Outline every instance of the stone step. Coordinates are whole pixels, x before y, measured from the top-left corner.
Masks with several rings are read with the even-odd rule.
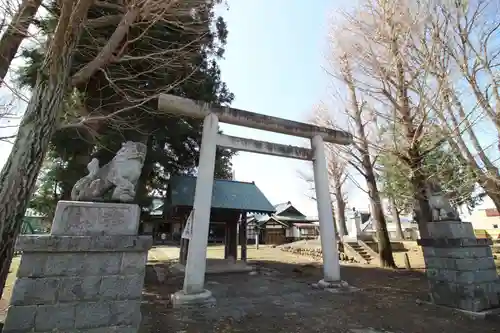
[[[374,259],[366,249],[357,243],[351,242],[346,243],[354,250],[368,263],[369,263],[374,260]]]

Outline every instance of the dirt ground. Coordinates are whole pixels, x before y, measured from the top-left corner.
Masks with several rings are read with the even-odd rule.
[[[475,320],[448,309],[418,304],[416,299],[425,299],[427,294],[427,283],[421,271],[385,270],[370,266],[342,265],[341,272],[343,279],[360,290],[352,293],[338,294],[312,288],[311,284],[317,282],[322,276],[320,263],[309,257],[295,255],[276,248],[262,246],[259,250],[250,245],[248,252],[249,263],[258,267],[258,275],[240,274],[207,276],[206,288],[212,292],[216,299],[216,307],[192,309],[171,309],[168,296],[182,287],[182,276],[176,275],[169,276],[163,284],[147,281],[144,290],[142,311],[143,319],[140,333],[172,332],[176,333],[289,332],[311,333],[316,332],[377,333],[486,333],[498,331],[498,322]],[[174,247],[158,247],[151,250],[149,257],[151,264],[167,265],[177,259],[179,249]],[[0,322],[7,306],[19,261],[16,257],[9,277],[7,291],[0,305]],[[222,246],[209,246],[208,258],[222,258],[224,252]]]
[[[199,309],[173,309],[169,306],[168,295],[182,288],[182,277],[170,277],[163,285],[146,283],[143,304],[143,323],[140,333],[167,332],[191,333],[212,332],[222,333],[237,332],[346,332],[437,333],[496,332],[499,322],[475,320],[448,309],[418,304],[416,300],[426,298],[427,284],[422,272],[401,270],[397,271],[351,265],[343,266],[341,272],[343,279],[361,290],[351,293],[337,294],[312,288],[311,284],[321,279],[321,265],[312,259],[284,252],[276,248],[265,247],[258,250],[249,249],[250,263],[259,266],[259,275],[240,274],[207,276],[206,286],[215,296],[217,303],[215,307]],[[177,249],[161,248],[152,252],[158,261],[175,258]],[[209,251],[209,257],[220,257],[222,251],[213,246]]]

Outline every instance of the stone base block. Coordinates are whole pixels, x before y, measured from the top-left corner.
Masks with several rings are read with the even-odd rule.
[[[212,294],[209,290],[203,290],[202,292],[194,294],[187,294],[182,290],[171,295],[171,303],[174,308],[191,307],[211,307],[215,306],[216,301]]]
[[[424,257],[426,264],[426,273],[429,283],[429,293],[430,299],[434,304],[444,306],[461,309],[465,311],[477,312],[498,307],[500,306],[500,284],[490,246],[476,245],[474,246],[452,247],[423,247]]]
[[[23,252],[3,330],[3,333],[26,333],[30,332],[101,333],[110,332],[137,333],[141,319],[140,305],[148,251],[153,243],[151,237],[137,235],[140,213],[139,206],[132,204],[61,201],[58,203],[50,235],[34,236],[19,236],[16,247]]]
[[[51,230],[51,235],[72,235],[76,236],[93,235],[137,235],[139,226],[140,216],[140,209],[138,205],[132,204],[101,202],[58,201]]]
[[[437,281],[429,280],[430,291],[429,296],[431,301],[437,305],[447,306],[449,307],[458,308],[469,311],[476,312],[499,307],[500,303],[499,300],[500,284],[497,282],[492,282],[477,284],[472,283],[468,284],[460,284],[448,281]]]
[[[419,240],[419,244],[423,247],[423,252],[426,265],[426,273],[429,283],[429,294],[431,302],[437,305],[460,309],[464,311],[477,312],[500,307],[500,282],[491,249],[487,242],[475,238],[471,224],[457,221],[441,221],[428,224],[430,238]]]
[[[446,238],[450,239],[469,238],[475,238],[474,231],[472,223],[468,222],[456,221],[439,221],[439,222],[428,223],[428,230],[430,238],[437,239],[442,239]]]
[[[141,321],[141,315],[140,308],[141,302],[139,298],[138,300],[117,300],[111,301],[77,302],[31,305],[10,305],[2,333],[49,332],[55,331],[66,332],[137,332]],[[126,328],[126,331],[118,330],[112,331],[117,328]]]
[[[137,333],[141,320],[140,305],[147,258],[147,251],[151,245],[151,237],[143,236],[60,236],[47,235],[43,236],[23,236],[18,239],[18,243],[24,251],[17,274],[17,278],[13,291],[3,330],[4,333],[43,332],[51,332],[55,330],[62,332],[118,332]]]
[[[432,306],[443,309],[449,309],[453,311],[457,311],[475,319],[479,319],[488,320],[492,319],[496,320],[500,319],[500,308],[484,310],[482,311],[472,311],[464,310],[459,308],[441,305],[439,305],[433,302],[424,300],[417,299],[416,304],[423,305]]]
[[[317,283],[313,284],[312,287],[318,289],[323,289],[333,293],[338,293],[351,292],[359,290],[359,289],[351,286],[345,281],[326,281],[323,279]]]

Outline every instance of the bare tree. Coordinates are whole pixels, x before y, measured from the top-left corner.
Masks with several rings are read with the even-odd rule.
[[[0,141],[9,142],[16,136],[15,132],[17,128],[20,119],[19,112],[16,112],[18,107],[15,99],[6,97],[8,98],[0,99]]]
[[[52,135],[56,128],[57,116],[62,105],[69,82],[69,71],[71,67],[72,56],[77,44],[89,8],[92,2],[91,0],[63,1],[59,22],[48,49],[42,68],[44,79],[40,76],[19,128],[11,153],[0,175],[0,230],[1,234],[0,249],[0,285],[3,289],[13,254],[15,240],[19,231],[29,199],[33,191],[38,173],[40,169]]]
[[[376,115],[376,120],[384,126],[384,141],[377,148],[390,147],[391,153],[408,166],[413,193],[415,212],[422,238],[428,236],[426,223],[433,220],[426,192],[442,180],[425,170],[423,160],[446,142],[461,155],[475,172],[478,181],[494,201],[498,198],[499,171],[495,163],[487,154],[474,130],[481,119],[481,112],[498,129],[496,118],[498,111],[498,57],[500,53],[498,39],[494,37],[499,29],[498,2],[482,0],[472,2],[452,1],[394,1],[379,0],[367,2],[353,13],[346,15],[346,22],[336,37],[344,41],[343,46],[356,78],[356,89],[361,92]],[[471,91],[477,105],[469,107],[467,91]],[[440,128],[444,129],[445,135],[440,134]],[[343,33],[348,38],[339,38]]]
[[[334,195],[336,207],[335,208],[335,214],[338,228],[338,232],[341,237],[348,235],[348,231],[346,221],[346,213],[347,195],[345,191],[345,186],[347,178],[346,163],[339,155],[339,151],[335,151],[334,147],[329,147],[328,162],[328,171],[330,179],[332,179],[333,183]],[[333,146],[330,143],[329,146]]]
[[[391,197],[389,198],[390,202],[390,210],[392,215],[393,223],[395,223],[396,227],[396,239],[401,240],[405,239],[404,238],[404,234],[402,228],[400,216],[400,213],[396,204],[395,198]]]
[[[478,182],[495,204],[496,208],[500,211],[500,171],[496,162],[488,152],[499,143],[480,141],[477,131],[482,131],[488,123],[493,125],[497,132],[497,137],[500,137],[500,82],[499,78],[500,54],[500,43],[498,39],[500,32],[500,7],[498,1],[486,0],[470,1],[443,1],[434,3],[430,2],[430,16],[426,28],[435,47],[432,55],[427,48],[421,49],[420,57],[426,59],[442,92],[440,102],[435,109],[443,128],[448,133],[448,142],[463,158],[474,171]],[[471,106],[471,100],[476,102]]]
[[[29,27],[33,20],[43,0],[22,0],[22,1],[17,10],[11,17],[3,17],[4,22],[10,19],[10,21],[0,40],[0,85],[1,87],[13,60],[23,41],[27,36]],[[9,16],[10,9],[15,4],[7,3],[5,8],[3,8],[3,14]]]
[[[339,151],[331,144],[326,144],[327,160],[327,165],[329,178],[330,182],[329,186],[331,195],[335,202],[335,209],[333,208],[338,233],[341,238],[348,233],[347,228],[345,211],[347,203],[347,195],[345,188],[347,177],[345,160],[339,156]],[[313,176],[300,170],[298,175],[311,186],[311,190],[314,190],[314,180]],[[314,196],[311,199],[316,200]]]
[[[28,202],[35,188],[35,184],[52,136],[57,129],[66,126],[85,126],[89,128],[103,120],[110,119],[131,108],[140,106],[155,98],[161,91],[159,90],[142,98],[136,97],[142,93],[120,90],[124,99],[129,98],[125,107],[115,107],[112,112],[104,113],[102,109],[88,110],[83,107],[69,110],[64,105],[72,95],[73,87],[85,85],[90,78],[98,72],[105,76],[109,74],[106,70],[109,66],[119,63],[126,69],[126,61],[135,61],[134,53],[127,49],[134,41],[125,39],[132,26],[141,29],[142,33],[136,39],[146,35],[147,30],[161,22],[170,24],[178,29],[190,30],[191,26],[181,23],[180,17],[191,17],[193,22],[205,13],[206,1],[196,0],[181,1],[177,0],[134,0],[120,4],[96,1],[97,6],[107,7],[112,6],[120,14],[87,20],[87,13],[94,0],[68,0],[60,2],[57,26],[47,41],[46,51],[32,95],[21,123],[10,155],[0,175],[0,284],[3,288],[13,254],[15,240],[19,231]],[[170,49],[162,50],[141,56],[142,61],[149,62],[151,66],[145,66],[145,71],[164,71],[189,56],[189,45],[175,45]],[[84,48],[78,42],[82,31],[89,31],[100,23],[115,29],[107,40],[96,40],[94,47]],[[99,51],[90,54],[90,61],[71,76],[73,55],[97,49]],[[171,53],[179,57],[172,57],[173,63],[158,62],[157,54]],[[121,79],[111,77],[108,84],[116,86],[116,80]],[[204,31],[193,30],[201,39],[205,35]],[[162,87],[164,92],[172,87]],[[127,74],[124,70],[122,78]]]
[[[423,28],[427,18],[427,7],[422,2],[377,0],[368,2],[352,15],[347,15],[343,33],[348,35],[345,45],[351,64],[356,72],[357,89],[363,92],[374,110],[377,121],[386,129],[384,138],[389,141],[394,149],[393,153],[408,165],[410,170],[410,180],[414,191],[415,207],[421,236],[425,238],[427,234],[426,223],[433,220],[426,192],[429,184],[429,175],[425,174],[422,163],[424,156],[442,143],[441,138],[432,139],[435,126],[438,121],[431,111],[440,94],[439,87],[431,81],[428,65],[415,56],[416,50],[426,44]],[[426,46],[432,48],[433,44]]]
[[[379,254],[380,264],[384,267],[395,267],[395,265],[380,193],[378,189],[376,175],[374,168],[376,157],[376,152],[369,147],[374,145],[369,141],[369,127],[376,129],[376,123],[373,114],[368,105],[360,96],[360,92],[356,85],[356,81],[353,76],[351,64],[349,59],[350,55],[342,51],[341,45],[337,44],[332,41],[332,51],[340,53],[339,58],[332,57],[330,64],[331,70],[329,73],[343,85],[347,91],[348,98],[345,113],[347,120],[348,127],[352,129],[354,140],[353,144],[345,152],[348,163],[364,178],[368,191],[368,195],[370,199],[371,210],[377,233],[377,238],[379,249]],[[329,115],[324,115],[318,117],[323,126],[335,126],[334,122]]]

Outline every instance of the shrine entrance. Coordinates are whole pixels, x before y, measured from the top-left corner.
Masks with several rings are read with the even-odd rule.
[[[207,250],[216,151],[217,146],[236,150],[312,161],[320,227],[320,234],[323,257],[323,278],[317,286],[329,288],[343,285],[340,275],[340,267],[329,187],[328,174],[324,142],[345,145],[352,143],[352,136],[346,132],[336,130],[232,108],[203,103],[163,93],[159,98],[159,109],[164,112],[180,116],[204,119],[201,145],[192,216],[192,226],[185,270],[183,289],[172,296],[173,306],[203,302],[212,298],[211,292],[204,288]],[[311,149],[219,134],[219,122],[311,139]]]

